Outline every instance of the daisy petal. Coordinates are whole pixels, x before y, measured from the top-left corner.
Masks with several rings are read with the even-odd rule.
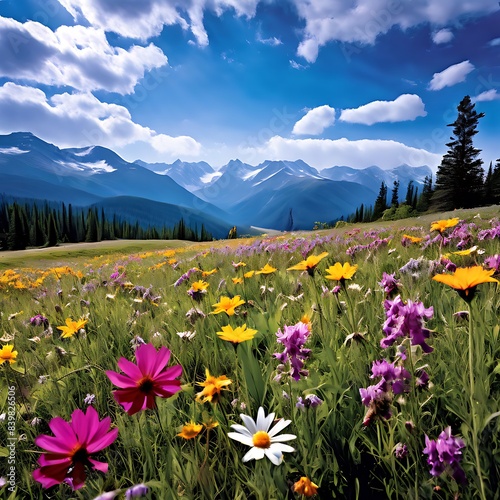
[[[256,433],[258,429],[253,419],[250,417],[246,415],[242,414],[240,414],[241,419],[242,419],[245,426],[249,431],[252,435]]]
[[[248,446],[253,446],[253,442],[252,437],[243,435],[236,432],[231,432],[227,433],[228,437],[232,439]]]
[[[264,450],[265,449],[254,447],[248,451],[244,456],[242,459],[243,463],[253,459],[258,460],[264,458],[265,454]]]
[[[280,432],[291,423],[291,420],[280,419],[276,424],[269,432],[270,437],[274,436]]]
[[[272,447],[264,450],[265,454],[274,465],[280,465],[283,459],[283,456],[280,450],[273,450]]]

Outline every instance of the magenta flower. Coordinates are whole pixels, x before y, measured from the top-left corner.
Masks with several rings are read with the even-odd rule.
[[[425,439],[426,446],[423,451],[424,454],[428,455],[427,462],[431,467],[430,472],[432,476],[439,476],[448,469],[452,476],[458,483],[463,484],[467,482],[464,472],[459,463],[462,457],[461,449],[465,447],[464,441],[451,435],[451,427],[447,427],[438,437],[437,440],[430,440],[426,434]]]
[[[73,412],[69,423],[60,417],[55,417],[49,422],[49,426],[55,436],[41,435],[35,439],[35,444],[48,452],[41,455],[37,462],[41,467],[33,472],[33,478],[42,484],[45,489],[64,482],[68,484],[75,490],[82,488],[86,479],[85,466],[106,473],[108,470],[108,464],[91,458],[92,455],[104,449],[116,440],[118,433],[118,428],[109,431],[111,420],[107,417],[100,421],[97,411],[90,405],[85,413],[78,408]]]
[[[161,347],[158,352],[152,344],[141,344],[135,351],[137,365],[122,357],[118,362],[119,367],[125,375],[109,370],[105,372],[113,384],[121,388],[113,391],[114,398],[130,416],[142,410],[155,408],[155,397],[168,398],[180,390],[180,381],[176,379],[182,374],[182,367],[178,365],[165,369],[170,357],[171,352],[165,347]]]
[[[499,253],[494,255],[486,258],[484,262],[485,266],[489,268],[490,269],[495,269],[495,274],[500,274],[500,257]]]
[[[303,369],[305,359],[309,357],[311,351],[303,347],[310,334],[310,331],[305,323],[299,322],[295,325],[291,326],[284,326],[283,331],[279,330],[276,334],[277,338],[277,342],[282,344],[286,349],[281,353],[274,353],[274,355],[281,363],[285,364],[289,362],[291,367],[290,374],[294,380],[299,381],[301,376],[308,376],[308,371]]]
[[[425,343],[431,332],[422,326],[424,318],[432,318],[433,314],[433,307],[425,308],[422,302],[413,302],[410,300],[405,304],[399,295],[393,301],[389,300],[385,301],[384,306],[386,310],[386,320],[382,329],[387,336],[382,339],[380,344],[382,348],[386,348],[392,345],[398,337],[410,336],[411,340],[411,345],[420,345],[425,353],[430,353],[434,349]]]
[[[391,274],[387,274],[386,272],[383,272],[383,276],[381,281],[378,284],[383,288],[385,293],[389,296],[399,289],[401,284],[395,277],[395,273]]]

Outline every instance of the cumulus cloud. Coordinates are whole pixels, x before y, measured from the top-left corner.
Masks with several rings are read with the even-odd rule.
[[[389,2],[385,0],[352,0],[348,2],[325,0],[292,0],[296,6],[298,14],[305,22],[305,27],[303,31],[303,38],[298,47],[297,54],[303,57],[309,62],[314,62],[318,55],[319,48],[333,41],[361,44],[373,44],[378,36],[387,33],[391,28],[396,27],[404,30],[425,23],[438,27],[449,25],[464,15],[480,15],[489,13],[498,9],[497,3],[490,0],[478,0],[465,2],[461,0],[423,0],[412,2],[408,1]]]
[[[293,128],[292,133],[296,135],[318,135],[322,133],[324,129],[334,124],[335,120],[335,109],[327,105],[323,105],[310,110],[299,120],[295,124]]]
[[[0,60],[0,75],[11,79],[31,81],[46,85],[69,86],[83,91],[104,90],[125,94],[132,93],[138,81],[144,77],[145,72],[166,65],[168,61],[162,50],[152,44],[145,47],[134,45],[127,50],[110,46],[103,31],[92,27],[76,26],[62,26],[53,31],[40,23],[31,21],[21,23],[13,19],[0,17],[0,46],[2,46],[2,56]]]
[[[134,122],[128,110],[124,106],[102,102],[90,93],[58,94],[48,97],[42,90],[26,86],[22,86],[7,81],[0,89],[0,116],[8,116],[10,119],[0,121],[0,133],[9,133],[15,131],[29,131],[46,141],[56,144],[61,147],[83,147],[89,145],[100,145],[114,149],[138,142],[144,142],[157,152],[166,153],[174,159],[180,156],[197,157],[201,151],[201,144],[191,137],[186,136],[172,137],[155,131]]]
[[[93,26],[128,37],[144,40],[159,35],[164,26],[179,25],[185,30],[190,29],[200,46],[208,45],[208,37],[203,22],[203,14],[205,10],[209,9],[219,16],[226,10],[233,9],[238,16],[253,17],[259,0],[185,0],[181,3],[177,0],[146,0],[134,1],[112,0],[58,0],[77,21],[81,18],[85,19]]]
[[[432,34],[432,39],[435,44],[444,44],[449,42],[454,38],[454,34],[448,29],[442,29]]]
[[[429,90],[440,90],[446,87],[450,87],[465,80],[468,74],[476,68],[467,60],[453,65],[438,73],[434,73],[432,79],[429,84]]]
[[[440,163],[442,156],[422,149],[414,148],[393,140],[372,140],[368,139],[356,140],[350,140],[343,138],[334,140],[313,138],[301,139],[290,139],[279,136],[274,136],[262,146],[257,148],[242,148],[238,154],[241,159],[251,164],[256,164],[265,160],[293,160],[301,159],[315,168],[321,169],[337,165],[346,165],[356,168],[365,168],[375,164],[384,169],[389,169],[404,164],[415,166],[427,165],[434,169]]]
[[[496,46],[500,45],[500,38],[497,38],[490,40],[488,43],[489,46]]]
[[[487,101],[491,101],[500,99],[500,95],[497,91],[496,89],[491,89],[487,91],[485,91],[476,96],[472,98],[472,101],[476,102]]]
[[[374,101],[354,109],[346,109],[342,110],[339,120],[346,122],[369,125],[382,122],[389,122],[412,121],[418,117],[427,115],[424,104],[419,96],[414,94],[403,94],[393,101]]]

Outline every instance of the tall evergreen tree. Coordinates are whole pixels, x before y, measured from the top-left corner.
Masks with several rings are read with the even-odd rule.
[[[391,197],[391,206],[397,208],[399,204],[399,187],[400,183],[399,180],[395,180],[397,181],[394,181],[393,186]]]
[[[53,213],[50,213],[47,228],[48,226],[47,233],[47,241],[46,243],[48,247],[56,246],[58,241],[58,233],[55,218]]]
[[[86,223],[87,229],[85,237],[85,242],[98,242],[98,223],[96,215],[93,209],[89,209]]]
[[[476,113],[475,106],[471,101],[470,96],[466,95],[457,107],[458,113],[457,119],[447,126],[453,127],[453,135],[450,142],[446,144],[448,151],[443,157],[441,164],[438,169],[436,178],[435,189],[432,199],[432,205],[441,210],[450,210],[456,208],[470,208],[482,204],[483,178],[482,160],[478,156],[481,151],[473,146],[473,138],[477,133],[477,127],[480,118],[484,117],[484,113]]]
[[[10,250],[20,250],[26,248],[26,243],[24,235],[24,230],[21,216],[19,207],[17,203],[14,203],[11,208],[9,220],[9,228],[7,238],[7,248]]]
[[[385,183],[386,182],[382,182],[380,188],[379,193],[375,201],[373,209],[372,220],[376,220],[382,217],[383,213],[387,208],[387,187]]]
[[[413,203],[415,191],[414,184],[413,180],[410,180],[408,185],[404,203],[409,206],[413,206]]]

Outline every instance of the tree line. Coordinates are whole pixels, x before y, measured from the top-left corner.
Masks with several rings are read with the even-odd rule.
[[[481,150],[474,147],[473,140],[478,131],[477,127],[480,119],[484,117],[484,113],[478,113],[469,96],[465,96],[457,107],[458,112],[457,119],[447,126],[453,127],[453,134],[446,145],[448,149],[438,168],[434,185],[432,177],[426,177],[420,195],[412,180],[408,185],[407,192],[403,202],[399,203],[399,181],[394,181],[389,203],[387,185],[382,181],[378,195],[373,205],[366,207],[362,205],[356,209],[356,212],[348,217],[348,222],[371,222],[379,219],[390,220],[415,216],[421,213],[453,210],[457,208],[470,208],[489,205],[500,204],[500,159],[497,159],[495,165],[491,162],[486,173],[483,168],[483,160],[479,157]]]
[[[120,239],[177,239],[195,241],[209,241],[213,239],[212,235],[202,224],[200,229],[188,227],[182,217],[172,228],[164,226],[158,228],[154,226],[143,227],[138,222],[132,223],[114,214],[110,217],[105,216],[104,208],[99,211],[96,207],[87,208],[77,207],[65,203],[55,206],[48,203],[40,204],[33,202],[7,202],[3,199],[0,205],[0,249],[19,250],[29,247],[43,247],[54,246],[59,243],[98,242],[103,240]]]

